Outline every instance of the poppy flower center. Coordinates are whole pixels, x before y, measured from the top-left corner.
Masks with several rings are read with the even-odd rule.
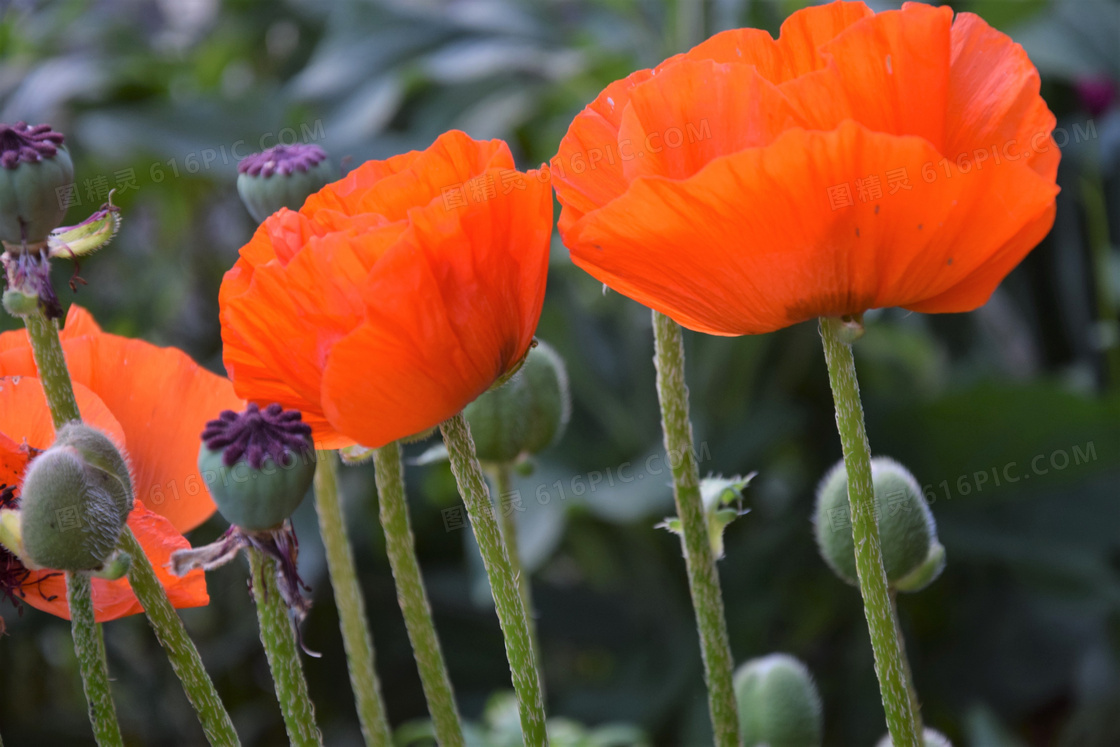
[[[284,176],[297,172],[306,172],[328,158],[326,152],[317,145],[296,143],[292,145],[277,145],[262,152],[247,156],[240,161],[238,167],[239,173],[254,176],[271,177],[274,173]]]
[[[201,436],[207,448],[213,451],[223,451],[223,463],[227,466],[232,466],[244,456],[252,469],[260,469],[265,456],[270,456],[277,465],[287,466],[292,454],[309,453],[313,447],[311,437],[311,427],[302,421],[301,413],[296,410],[284,410],[281,405],[273,403],[262,411],[256,403],[251,403],[242,414],[226,409],[218,418],[208,422]]]
[[[0,165],[7,169],[15,169],[21,162],[34,163],[54,156],[65,139],[61,133],[54,132],[48,124],[30,126],[23,122],[18,122],[14,125],[0,124]]]

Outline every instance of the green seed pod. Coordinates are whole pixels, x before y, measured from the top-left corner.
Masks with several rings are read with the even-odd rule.
[[[32,461],[24,478],[20,503],[20,531],[26,560],[30,566],[65,571],[91,571],[100,569],[114,552],[131,505],[131,483],[126,469],[123,473],[111,473],[87,460],[77,447],[57,443]]]
[[[808,669],[797,659],[787,654],[777,653],[745,662],[735,673],[734,686],[740,714],[740,731],[745,747],[818,747],[822,744],[823,723],[821,699]]]
[[[557,441],[565,430],[571,411],[566,370],[562,361],[552,348],[539,342],[527,355],[519,371],[502,385],[486,392],[465,408],[464,414],[471,428],[479,459],[489,463],[513,463],[523,455],[538,453]]]
[[[247,156],[239,162],[237,188],[244,205],[255,220],[261,222],[282,208],[298,210],[307,198],[335,179],[336,175],[325,151],[317,145],[296,144],[292,145],[277,145],[263,152]]]
[[[67,206],[63,190],[74,185],[74,168],[68,152],[62,145],[64,137],[44,124],[29,127],[24,121],[12,125],[0,124],[0,240],[13,247],[38,244],[46,240],[48,234],[62,222]]]
[[[935,580],[944,566],[944,549],[937,540],[935,521],[923,497],[919,484],[905,467],[891,459],[876,456],[871,461],[871,465],[883,561],[891,588],[903,591],[917,591]],[[823,479],[818,489],[815,519],[815,535],[821,555],[832,570],[843,580],[858,586],[845,465],[841,460]]]
[[[316,462],[310,427],[302,423],[299,411],[283,411],[281,405],[273,404],[263,410],[251,403],[243,413],[226,412],[206,425],[198,461],[199,468],[219,511],[230,523],[250,532],[261,532],[279,527],[301,504],[313,480]]]
[[[923,728],[923,747],[952,747],[951,742],[944,735],[937,731],[929,728]],[[893,747],[893,741],[888,733],[877,743],[876,747]]]

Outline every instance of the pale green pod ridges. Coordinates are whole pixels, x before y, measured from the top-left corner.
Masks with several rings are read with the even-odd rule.
[[[875,457],[871,463],[883,561],[890,585],[898,591],[916,591],[926,586],[939,576],[945,565],[945,552],[937,537],[935,521],[916,480],[904,466],[889,458]],[[818,488],[814,531],[822,558],[841,579],[852,585],[858,585],[847,486],[847,473],[842,460],[828,472]]]
[[[65,147],[58,145],[53,154],[46,155],[37,161],[21,160],[12,167],[0,167],[0,240],[16,247],[25,241],[30,245],[44,241],[50,232],[60,225],[66,213],[65,189],[74,187],[74,167]],[[13,129],[11,137],[21,137]],[[10,131],[7,125],[0,125]]]
[[[200,472],[220,513],[230,523],[249,531],[264,531],[276,529],[299,507],[310,488],[316,469],[316,458],[313,450],[298,454],[287,452],[288,462],[278,466],[271,456],[264,456],[260,469],[253,469],[245,459],[228,466],[223,463],[223,451],[208,449],[204,442],[200,449],[198,464]]]
[[[793,656],[779,652],[745,662],[734,674],[734,687],[740,715],[740,731],[745,747],[821,747],[823,736],[822,702],[812,677],[805,665]]]

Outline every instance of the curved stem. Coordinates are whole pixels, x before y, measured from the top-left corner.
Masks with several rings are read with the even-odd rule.
[[[414,652],[424,692],[432,718],[438,743],[443,747],[461,747],[464,743],[463,731],[446,666],[444,661],[417,559],[414,540],[408,512],[400,447],[394,442],[374,451],[374,458],[380,520],[385,536],[387,553],[396,585],[398,600]]]
[[[661,409],[665,445],[673,475],[674,495],[682,533],[682,544],[699,633],[708,689],[710,714],[713,727],[715,744],[721,747],[738,746],[740,742],[738,709],[733,687],[733,662],[729,644],[718,572],[712,552],[708,524],[701,497],[698,465],[694,448],[689,413],[688,390],[685,378],[683,338],[680,326],[665,315],[654,311],[653,318],[658,393]]]
[[[316,508],[339,619],[357,711],[366,745],[370,747],[386,747],[393,743],[375,667],[375,655],[363,598],[341,506],[338,487],[338,460],[334,452],[318,451],[318,467],[314,478]]]
[[[907,681],[905,657],[890,596],[882,558],[870,463],[871,457],[851,346],[841,336],[843,322],[838,319],[821,317],[820,327],[848,478],[848,489],[858,581],[864,604],[887,723],[895,747],[920,747],[922,731],[919,714],[913,706]]]
[[[79,573],[66,573],[69,606],[75,652],[82,675],[85,694],[89,707],[89,715],[97,744],[101,747],[120,746],[123,742],[112,697],[106,663],[104,643],[100,626],[96,624],[91,596],[91,581],[89,575]]]
[[[498,501],[496,505],[501,517],[501,528],[512,570],[518,581],[519,590],[528,619],[529,633],[542,689],[544,688],[543,658],[533,609],[530,578],[523,570],[520,556],[517,520],[513,510],[507,510],[505,503],[506,496],[513,496],[511,464],[506,463],[495,466],[494,475]]]
[[[322,747],[321,736],[316,725],[313,705],[310,699],[300,660],[300,652],[293,624],[276,583],[276,563],[255,548],[249,548],[252,589],[257,608],[261,639],[274,681],[275,690],[291,744],[297,747]]]
[[[504,636],[514,689],[517,696],[524,743],[536,747],[547,745],[546,722],[542,691],[534,658],[526,612],[493,509],[468,424],[461,413],[441,424],[441,430],[448,449],[452,471],[465,504],[489,579],[497,613]]]
[[[147,556],[130,528],[126,526],[122,533],[120,548],[130,556],[128,576],[130,585],[144,609],[150,624],[164,650],[189,699],[195,710],[210,745],[232,746],[241,744],[226,709],[205,669],[198,651],[184,628],[182,621],[170,602]]]

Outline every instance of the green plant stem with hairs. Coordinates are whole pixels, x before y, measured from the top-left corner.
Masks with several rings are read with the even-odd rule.
[[[719,577],[712,551],[707,519],[700,492],[699,469],[694,448],[689,412],[682,330],[675,321],[654,310],[653,317],[657,387],[661,411],[665,445],[673,475],[674,498],[681,527],[681,541],[698,628],[708,690],[709,708],[715,743],[718,747],[737,747],[740,743],[738,708],[733,686],[733,662],[729,644]]]
[[[477,458],[475,446],[466,418],[460,413],[440,425],[448,451],[452,470],[465,504],[489,579],[497,613],[503,633],[515,692],[517,696],[524,743],[532,747],[541,747],[548,744],[543,696],[529,631],[529,621],[490,498],[485,478]]]
[[[915,706],[917,699],[907,678],[907,664],[882,558],[871,469],[871,457],[851,345],[845,339],[846,320],[822,316],[820,330],[836,412],[836,417],[848,478],[848,490],[857,574],[867,620],[888,728],[895,747],[920,747],[922,731],[920,715]]]
[[[386,540],[386,549],[395,582],[398,600],[415,657],[438,743],[443,747],[462,747],[464,740],[463,730],[418,563],[408,510],[400,445],[395,441],[375,451],[374,458],[380,520]]]
[[[350,679],[363,736],[368,747],[387,747],[393,742],[375,666],[375,655],[363,598],[342,510],[338,484],[338,459],[333,451],[318,451],[318,462],[314,480],[315,502],[346,655]]]
[[[250,564],[252,589],[257,609],[261,640],[266,653],[278,700],[290,743],[295,747],[321,747],[322,739],[316,724],[313,704],[310,698],[300,659],[300,652],[295,630],[286,605],[277,586],[276,577],[276,561],[267,557],[254,547],[248,550]]]

